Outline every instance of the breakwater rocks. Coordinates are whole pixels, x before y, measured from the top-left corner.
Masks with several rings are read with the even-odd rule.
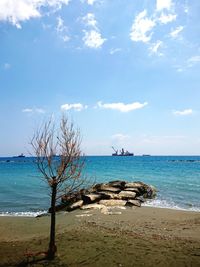
[[[91,209],[100,209],[104,210],[110,207],[131,207],[135,206],[140,207],[142,203],[146,201],[146,199],[153,199],[156,195],[156,189],[154,186],[148,185],[142,182],[137,182],[115,181],[110,181],[112,182],[97,184],[86,190],[84,189],[81,190],[72,194],[64,195],[61,200],[61,204],[56,207],[56,211],[64,210],[68,211],[72,211],[76,209],[84,209],[82,210]]]

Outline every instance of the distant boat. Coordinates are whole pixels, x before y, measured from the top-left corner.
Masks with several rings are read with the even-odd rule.
[[[130,152],[126,150],[127,151],[124,151],[123,147],[119,153],[117,152],[119,151],[114,149],[116,148],[112,147],[115,152],[115,153],[112,154],[112,156],[134,156],[134,153],[130,153]]]
[[[24,158],[25,156],[22,152],[20,155],[16,156],[13,157],[15,158]]]
[[[151,155],[149,154],[144,154],[141,156],[148,157]]]

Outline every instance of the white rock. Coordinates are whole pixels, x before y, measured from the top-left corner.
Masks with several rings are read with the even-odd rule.
[[[99,204],[94,204],[96,203],[92,204],[84,205],[80,208],[83,210],[90,209],[101,209],[105,207],[106,206]]]
[[[71,210],[79,208],[83,205],[83,200],[80,200],[70,205],[70,209],[73,209]]]
[[[99,203],[100,204],[107,206],[125,206],[126,205],[126,201],[124,200],[118,200],[111,199],[107,200],[100,200]]]
[[[136,193],[131,191],[121,191],[119,194],[120,197],[123,198],[127,199],[130,198],[134,199],[136,197]]]

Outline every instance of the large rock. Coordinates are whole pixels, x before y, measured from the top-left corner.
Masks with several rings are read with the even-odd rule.
[[[98,193],[100,194],[102,199],[120,199],[122,198],[118,195],[120,194],[110,192],[108,191],[99,191]]]
[[[99,203],[100,204],[107,206],[125,206],[127,201],[123,200],[117,200],[111,199],[109,200],[100,200]]]
[[[100,199],[101,197],[101,195],[92,193],[90,194],[82,195],[82,199],[84,202],[84,204],[88,204],[96,201]]]
[[[135,206],[140,207],[141,206],[141,202],[138,200],[133,200],[129,199],[126,204],[126,206]]]
[[[149,198],[150,199],[155,197],[156,195],[157,190],[156,189],[154,186],[146,186],[145,189],[145,191],[143,195],[144,198]]]
[[[125,199],[134,199],[136,197],[136,193],[131,191],[122,191],[118,194],[120,198]]]
[[[134,188],[128,187],[130,188],[125,188],[124,191],[131,191],[137,193],[135,194],[139,194],[140,193],[139,189],[135,187]]]
[[[126,183],[125,181],[118,180],[116,181],[111,181],[107,184],[110,185],[112,187],[116,187],[122,189],[124,189],[124,187]]]
[[[141,182],[129,182],[125,184],[125,188],[142,188],[145,184]]]
[[[117,193],[121,191],[121,189],[113,186],[111,186],[108,184],[97,184],[97,185],[93,187],[94,192],[93,190],[94,193],[96,189],[96,191],[107,191],[115,193]]]
[[[73,210],[79,208],[83,205],[83,200],[80,200],[76,202],[67,207],[67,210]]]

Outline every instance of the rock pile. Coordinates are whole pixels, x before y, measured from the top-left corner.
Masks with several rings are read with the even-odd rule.
[[[155,187],[146,184],[142,182],[137,182],[115,181],[110,181],[112,182],[97,184],[87,190],[83,189],[79,191],[69,195],[65,195],[62,197],[61,204],[56,207],[56,211],[62,210],[71,211],[77,209],[89,209],[93,208],[97,209],[101,209],[105,207],[114,207],[118,206],[125,207],[129,206],[130,207],[135,206],[140,207],[141,203],[145,202],[146,199],[150,199],[155,197],[156,193]]]

